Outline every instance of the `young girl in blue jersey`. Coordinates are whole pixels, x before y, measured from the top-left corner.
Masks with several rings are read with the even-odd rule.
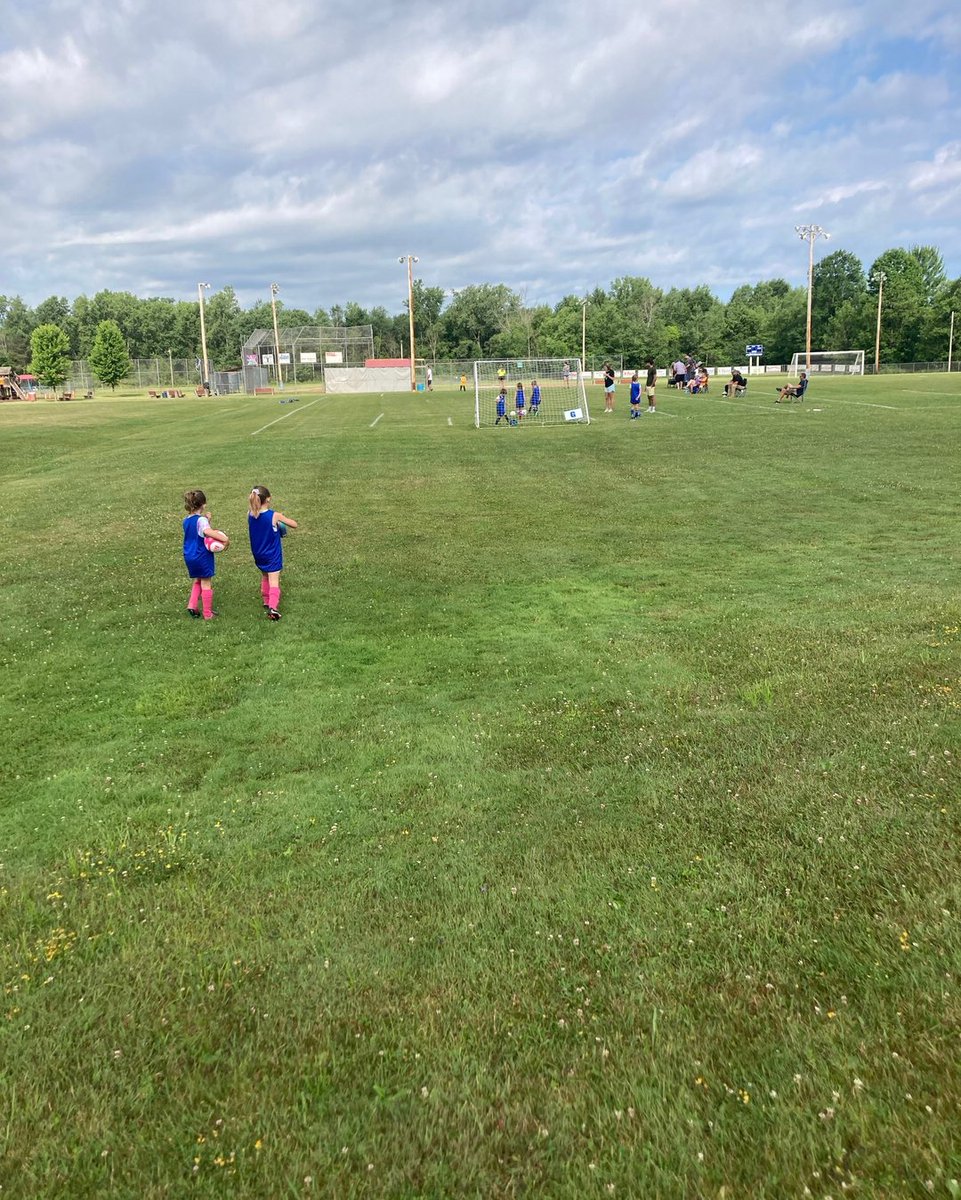
[[[516,386],[515,403],[515,407],[516,415],[519,421],[525,416],[525,396],[522,382],[518,381]]]
[[[638,372],[634,371],[630,383],[630,402],[631,410],[630,415],[631,419],[639,419],[640,411],[641,387]]]
[[[205,511],[206,497],[202,490],[196,489],[184,493],[184,504],[188,515],[183,521],[184,540],[183,545],[184,560],[192,585],[187,611],[189,617],[198,618],[202,615],[205,621],[214,618],[212,581],[215,574],[215,557],[213,552],[207,548],[205,541],[213,532],[227,546],[229,540],[222,532],[211,530],[210,513]]]
[[[287,527],[297,529],[299,524],[291,518],[269,507],[270,491],[264,485],[259,485],[250,490],[248,524],[251,549],[255,564],[262,573],[261,588],[262,599],[269,619],[275,621],[280,619],[279,603],[281,594],[280,575],[283,568],[283,556],[281,538],[285,535]]]
[[[507,394],[506,387],[501,387],[500,391],[497,398],[496,409],[496,418],[494,424],[498,426],[503,418],[509,426],[506,409],[507,405]]]
[[[538,414],[541,401],[541,392],[539,384],[536,380],[532,380],[531,387],[530,410],[530,416],[532,417]]]

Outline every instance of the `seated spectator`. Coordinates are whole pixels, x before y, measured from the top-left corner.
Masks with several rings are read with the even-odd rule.
[[[702,365],[698,365],[686,386],[689,394],[693,395],[708,392],[709,377],[706,368]]]
[[[738,368],[732,366],[731,371],[731,380],[726,384],[723,389],[725,396],[738,396],[747,390],[748,382]]]
[[[791,399],[802,400],[809,382],[807,376],[806,372],[802,371],[797,385],[787,385],[779,389],[779,394],[776,403],[780,403],[784,400]]]

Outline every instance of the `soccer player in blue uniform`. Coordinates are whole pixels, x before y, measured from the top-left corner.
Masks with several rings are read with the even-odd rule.
[[[214,553],[206,547],[205,540],[212,531],[209,512],[205,512],[206,497],[202,489],[187,490],[184,495],[184,504],[188,515],[183,521],[183,555],[188,574],[193,582],[187,608],[188,615],[196,619],[202,616],[197,603],[202,605],[203,620],[214,618],[212,581],[216,570]],[[222,535],[225,547],[229,542],[226,535]]]
[[[255,564],[262,573],[261,588],[262,599],[269,619],[275,621],[280,620],[279,602],[281,593],[280,576],[283,566],[283,554],[281,540],[288,528],[298,529],[298,523],[282,513],[268,508],[271,492],[264,485],[258,485],[251,490],[249,497],[248,527],[251,549]]]
[[[532,380],[531,387],[530,416],[532,417],[538,414],[541,401],[541,392],[539,384],[536,380]]]
[[[525,407],[526,403],[524,390],[522,382],[519,380],[516,386],[515,404],[516,416],[519,423],[525,415]]]
[[[507,417],[506,407],[507,405],[507,393],[505,387],[501,387],[497,400],[496,407],[496,418],[494,424],[498,425],[503,418],[508,426],[510,423]]]
[[[638,418],[640,414],[641,387],[637,370],[632,375],[630,383],[630,404],[631,408],[630,417],[632,420]]]

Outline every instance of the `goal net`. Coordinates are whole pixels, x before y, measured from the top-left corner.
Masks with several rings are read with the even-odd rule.
[[[845,350],[843,351],[812,351],[810,357],[810,373],[827,373],[864,375],[864,350]],[[799,351],[794,354],[791,363],[791,371],[796,374],[801,370],[806,370],[806,351]]]
[[[590,423],[589,409],[580,359],[529,358],[525,359],[480,360],[473,363],[476,427],[513,426],[540,426]],[[498,412],[502,405],[503,415]]]

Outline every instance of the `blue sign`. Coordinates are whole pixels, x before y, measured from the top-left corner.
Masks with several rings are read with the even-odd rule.
[[[763,356],[764,352],[764,348],[762,344],[746,345],[746,354],[748,357],[757,356]]]

